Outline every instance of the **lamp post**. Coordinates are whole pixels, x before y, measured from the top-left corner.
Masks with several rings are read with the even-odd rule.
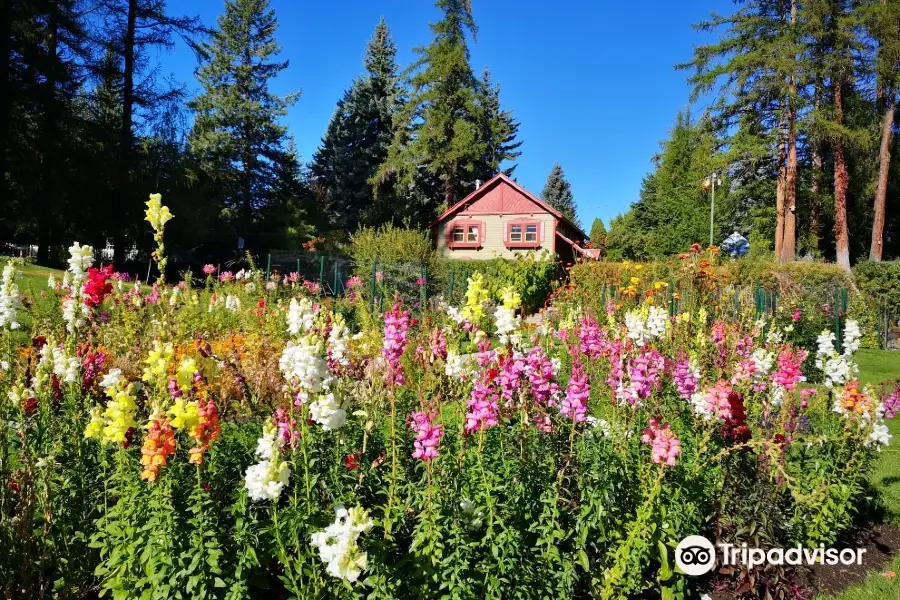
[[[714,242],[714,218],[715,196],[715,189],[716,185],[721,185],[721,180],[718,175],[718,173],[714,171],[703,182],[703,188],[711,191],[710,227],[710,234],[709,245],[712,246]]]

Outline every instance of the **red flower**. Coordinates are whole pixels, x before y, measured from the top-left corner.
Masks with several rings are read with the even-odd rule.
[[[22,406],[24,411],[27,415],[31,415],[35,413],[38,407],[38,402],[37,398],[33,396],[22,400]]]
[[[359,458],[357,453],[352,453],[347,455],[344,460],[344,464],[346,468],[350,471],[357,469],[359,465]]]
[[[106,281],[112,276],[112,265],[108,265],[102,269],[92,268],[88,269],[87,279],[84,285],[84,303],[90,307],[95,307],[100,305],[108,294],[112,292],[112,285]]]

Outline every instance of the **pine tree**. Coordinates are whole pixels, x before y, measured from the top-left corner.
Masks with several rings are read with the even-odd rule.
[[[724,30],[716,43],[695,48],[693,61],[678,67],[694,69],[689,81],[694,87],[693,98],[717,89],[719,93],[713,108],[718,129],[726,131],[751,114],[763,127],[764,135],[773,142],[774,148],[766,148],[766,156],[776,156],[771,165],[772,178],[777,179],[775,253],[783,260],[793,260],[795,253],[795,222],[797,187],[797,145],[800,110],[799,78],[800,58],[803,49],[797,24],[798,0],[747,0],[731,15],[714,15],[711,20],[699,24],[697,28],[703,31]]]
[[[211,41],[201,47],[206,60],[196,74],[204,91],[190,104],[196,112],[196,121],[190,137],[191,147],[213,184],[214,192],[221,198],[223,214],[235,225],[237,234],[245,238],[248,248],[257,244],[264,214],[277,193],[279,164],[284,158],[286,127],[278,122],[296,98],[296,94],[280,97],[269,90],[269,81],[288,67],[288,62],[275,60],[279,50],[274,35],[279,23],[267,0],[227,0],[224,13],[219,19]]]
[[[371,225],[378,225],[381,217],[374,206],[375,194],[368,182],[385,159],[393,137],[393,119],[402,101],[402,89],[399,83],[395,59],[396,49],[387,25],[382,18],[368,43],[364,62],[367,73],[365,77],[355,80],[338,103],[319,148],[314,155],[310,167],[311,181],[318,198],[328,212],[332,226],[353,232],[362,220]],[[380,191],[381,201],[389,205],[390,189],[385,184]]]
[[[479,124],[480,113],[478,83],[470,67],[466,33],[476,36],[477,31],[472,15],[470,0],[437,0],[436,4],[443,14],[443,18],[430,26],[435,38],[428,46],[417,48],[418,59],[410,69],[410,99],[398,116],[398,127],[385,161],[371,181],[376,187],[385,181],[393,179],[398,185],[410,190],[419,188],[407,213],[417,222],[426,223],[436,215],[440,204],[450,205],[472,189],[476,168],[485,155],[485,146]]]
[[[591,247],[599,250],[601,258],[606,255],[607,247],[607,232],[602,219],[598,217],[594,219],[590,232],[590,239]]]
[[[479,122],[484,150],[484,154],[474,173],[478,179],[485,181],[501,171],[502,164],[514,161],[521,155],[520,149],[522,142],[516,140],[519,124],[513,116],[512,111],[501,109],[499,85],[493,83],[489,70],[485,68],[479,87],[479,102],[481,110]],[[502,170],[508,176],[512,176],[517,165],[513,164]]]
[[[575,200],[569,183],[566,179],[562,168],[559,163],[555,163],[549,175],[546,183],[541,193],[541,198],[551,206],[559,211],[571,221],[578,225]]]

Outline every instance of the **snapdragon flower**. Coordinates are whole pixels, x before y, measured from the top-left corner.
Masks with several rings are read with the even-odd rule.
[[[846,320],[843,341],[843,354],[848,356],[854,354],[859,350],[861,337],[861,332],[857,321],[852,319]]]
[[[625,314],[625,323],[627,331],[627,336],[631,339],[638,345],[644,345],[647,341],[649,337],[649,332],[646,325],[646,320],[643,314],[638,310],[632,310]]]
[[[245,486],[248,491],[248,495],[253,502],[257,502],[265,500],[277,500],[284,488],[288,485],[291,473],[288,463],[280,459],[280,450],[285,442],[278,429],[273,423],[267,423],[263,429],[263,434],[258,440],[256,454],[261,460],[257,463],[248,467],[245,473]]]
[[[890,434],[888,426],[876,420],[873,424],[872,430],[867,438],[865,445],[868,446],[872,446],[883,447],[889,446],[893,436]]]
[[[465,320],[476,322],[484,315],[484,303],[489,300],[489,295],[487,290],[484,285],[483,275],[477,272],[468,278],[465,296],[466,301],[459,314]]]
[[[385,376],[386,380],[395,385],[402,384],[404,380],[400,359],[405,351],[407,340],[407,333],[409,325],[409,312],[401,309],[400,302],[394,304],[391,310],[385,314],[385,319],[382,354],[388,366]]]
[[[311,395],[321,392],[330,382],[328,365],[324,356],[325,348],[322,340],[310,335],[299,337],[296,342],[290,340],[286,346],[279,361],[279,367],[288,383],[299,389],[301,402]]]
[[[583,366],[580,361],[576,361],[572,367],[572,372],[566,390],[565,396],[562,402],[560,410],[561,415],[568,417],[576,422],[585,422],[587,419],[587,412],[590,395],[590,386],[587,374]]]
[[[666,331],[669,324],[669,319],[667,311],[659,306],[649,306],[647,318],[647,332],[650,337],[661,337]]]
[[[540,346],[536,346],[529,351],[526,360],[526,371],[536,403],[551,406],[555,405],[560,392],[560,387],[555,381],[557,369],[554,364],[546,355]]]
[[[373,523],[367,511],[359,506],[347,510],[342,506],[338,506],[335,512],[335,521],[324,530],[312,534],[311,545],[318,550],[320,558],[326,566],[326,571],[334,577],[346,580],[351,583],[357,581],[362,572],[367,568],[367,553],[361,550],[358,543],[359,536],[373,528]]]
[[[2,272],[2,281],[0,281],[0,328],[8,328],[12,330],[18,329],[20,325],[17,319],[18,315],[18,310],[21,306],[21,302],[19,296],[19,289],[14,280],[16,274],[16,270],[12,262],[8,262]]]
[[[333,431],[339,429],[346,423],[347,417],[346,411],[333,392],[321,395],[309,405],[309,410],[310,418],[322,426],[323,430],[328,431]]]
[[[236,312],[240,311],[241,307],[241,303],[240,299],[236,296],[230,294],[226,296],[225,303],[225,308],[232,312]]]
[[[415,433],[413,458],[427,462],[438,456],[438,447],[444,434],[443,429],[443,425],[434,423],[437,416],[437,412],[431,413],[424,411],[415,411],[409,415],[408,421],[411,428]]]
[[[349,329],[343,316],[339,314],[335,314],[333,318],[330,330],[328,336],[328,358],[339,366],[347,366],[350,364],[349,353],[349,346],[350,336]]]
[[[643,430],[641,441],[652,446],[651,459],[655,464],[663,464],[667,466],[675,466],[677,457],[681,454],[681,445],[680,441],[670,427],[669,423],[660,426],[657,419],[651,419],[649,423],[649,427]]]

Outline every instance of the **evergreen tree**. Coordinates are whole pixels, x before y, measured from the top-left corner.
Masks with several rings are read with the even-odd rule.
[[[569,182],[566,179],[562,168],[559,163],[555,163],[549,175],[546,183],[541,193],[541,198],[551,206],[565,215],[569,220],[577,225],[579,224],[576,212],[576,206]]]
[[[371,225],[378,225],[381,219],[379,211],[374,207],[375,193],[368,183],[385,159],[393,137],[393,120],[402,100],[402,89],[399,83],[395,59],[396,49],[387,25],[382,18],[368,43],[364,62],[367,72],[365,77],[355,80],[339,101],[319,148],[314,155],[310,167],[311,182],[321,204],[327,209],[332,225],[337,228],[352,231],[363,221]],[[389,205],[390,187],[386,185],[380,189],[381,202]]]
[[[435,38],[428,46],[417,48],[418,59],[410,68],[410,99],[398,116],[398,126],[386,159],[371,181],[375,186],[392,179],[406,190],[413,190],[406,212],[415,222],[426,223],[436,215],[440,204],[449,205],[471,191],[476,177],[476,168],[485,155],[485,146],[479,125],[480,113],[478,84],[470,66],[466,34],[477,35],[469,0],[437,0],[436,4],[443,14],[443,18],[430,26]]]
[[[798,0],[746,0],[732,15],[713,15],[712,19],[696,26],[703,31],[724,30],[717,42],[695,48],[693,61],[679,66],[695,71],[689,79],[694,88],[693,98],[717,89],[719,94],[712,108],[720,131],[725,132],[750,114],[761,126],[761,130],[772,145],[765,148],[765,156],[775,156],[770,165],[771,176],[777,180],[775,252],[783,260],[793,260],[796,252],[795,224],[798,170],[797,156],[798,123],[800,116],[799,72],[803,48],[798,26]]]
[[[704,190],[700,183],[722,162],[715,150],[717,142],[708,119],[692,124],[689,115],[679,114],[669,139],[662,146],[662,153],[654,159],[656,169],[643,180],[639,199],[622,218],[613,219],[608,237],[608,255],[632,259],[669,257],[683,251],[695,242],[705,242],[709,237],[710,192]],[[732,224],[729,176],[720,171],[721,185],[716,185],[714,239],[721,240],[727,227]]]
[[[590,239],[591,247],[599,250],[601,257],[606,256],[607,246],[607,231],[604,225],[603,220],[599,218],[594,218],[590,232]]]
[[[516,140],[519,124],[513,116],[512,111],[501,109],[499,85],[493,83],[489,70],[485,69],[478,88],[480,109],[479,123],[484,151],[484,155],[475,170],[476,177],[484,182],[499,172],[503,163],[514,161],[521,155],[520,149],[522,142]],[[501,170],[508,176],[512,176],[517,165],[513,164]]]
[[[274,35],[279,23],[267,0],[227,0],[224,14],[220,16],[211,41],[201,46],[205,61],[196,74],[204,91],[190,104],[197,113],[190,144],[212,184],[212,192],[221,199],[223,216],[234,225],[238,235],[244,237],[249,248],[258,245],[263,233],[268,233],[263,217],[278,193],[280,165],[288,159],[285,152],[286,128],[278,122],[296,98],[296,94],[280,97],[269,90],[270,80],[288,67],[288,62],[275,60],[279,50]]]

